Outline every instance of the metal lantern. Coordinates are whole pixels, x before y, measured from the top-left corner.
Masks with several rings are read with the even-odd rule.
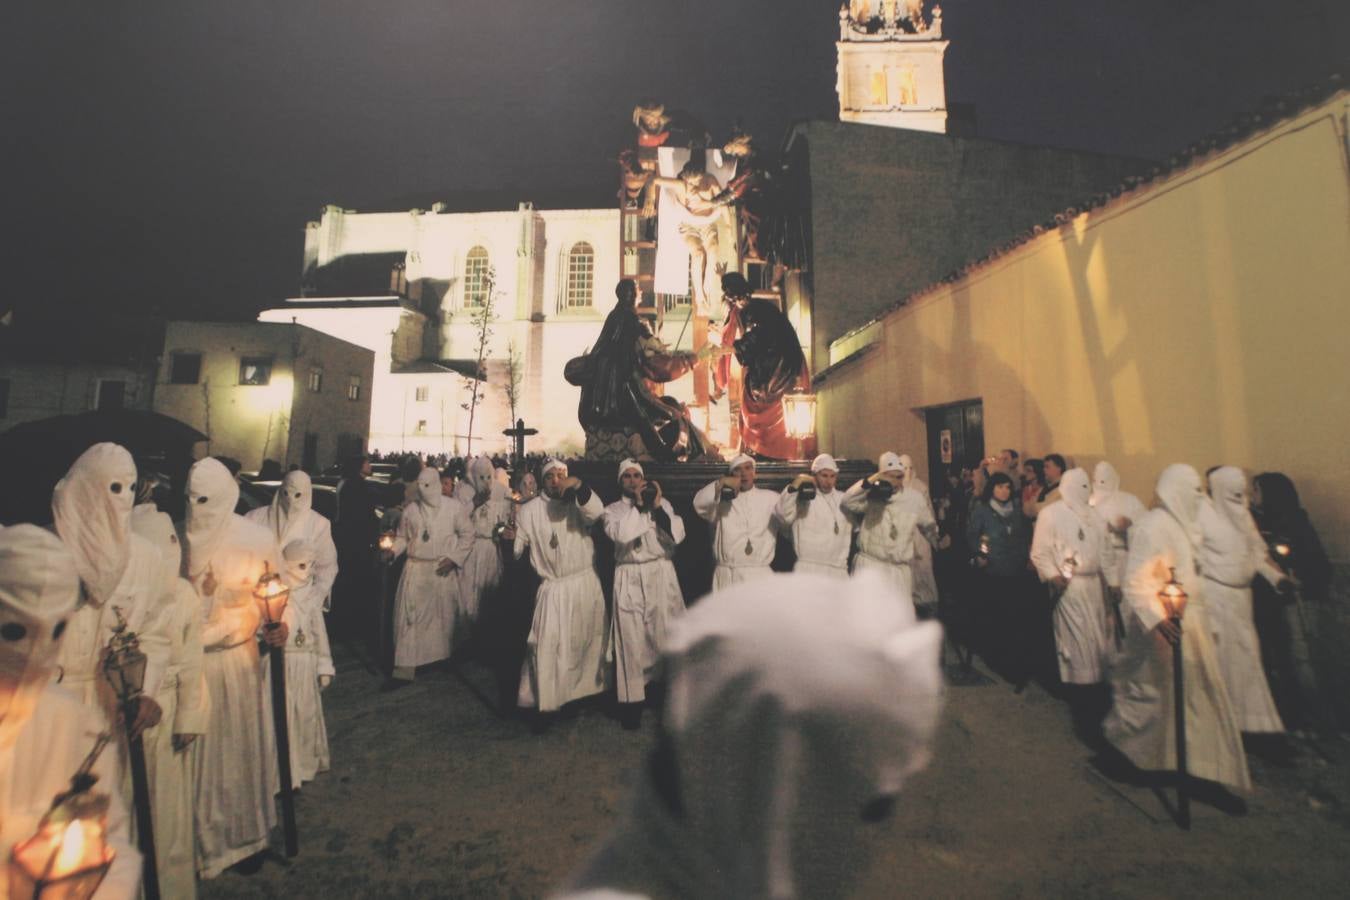
[[[1272,535],[1267,538],[1271,555],[1280,569],[1287,575],[1293,573],[1294,563],[1293,547],[1286,538],[1276,535]]]
[[[272,572],[268,563],[264,560],[264,571],[252,592],[260,607],[265,626],[274,627],[281,622],[289,597],[289,588],[278,573]]]
[[[38,900],[84,900],[94,895],[110,868],[116,852],[106,844],[106,823],[110,800],[109,795],[90,792],[98,778],[90,773],[91,767],[111,738],[106,733],[100,739],[73,778],[70,790],[56,797],[51,808],[40,821],[34,835],[14,845],[9,859],[8,897]]]
[[[1169,578],[1159,591],[1158,595],[1169,617],[1174,620],[1179,621],[1183,615],[1188,596],[1181,585],[1175,578],[1175,568],[1169,568]]]
[[[817,402],[816,395],[801,391],[795,391],[784,395],[782,400],[786,433],[788,437],[798,440],[802,440],[815,434],[815,422]]]
[[[1188,777],[1183,645],[1181,640],[1182,618],[1188,595],[1176,580],[1174,568],[1169,568],[1169,579],[1158,592],[1158,596],[1178,633],[1177,638],[1172,648],[1173,704],[1175,747],[1177,770],[1179,776],[1177,786],[1177,810],[1178,824],[1184,829],[1190,829],[1190,807],[1187,781]]]
[[[147,661],[145,654],[140,650],[138,637],[135,633],[128,630],[128,624],[119,606],[113,606],[116,622],[102,666],[104,676],[108,680],[121,703],[126,706],[141,695],[144,685]]]
[[[395,543],[395,535],[391,532],[385,532],[380,535],[377,544],[379,551],[393,551]]]

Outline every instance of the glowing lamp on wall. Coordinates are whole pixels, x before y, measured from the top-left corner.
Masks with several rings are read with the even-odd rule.
[[[816,395],[802,391],[796,391],[784,395],[782,400],[786,433],[791,439],[802,440],[815,435],[815,422],[817,402]]]

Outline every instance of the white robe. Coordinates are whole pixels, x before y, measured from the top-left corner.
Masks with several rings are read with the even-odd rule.
[[[287,521],[283,536],[276,537],[276,511],[273,506],[262,506],[249,511],[246,518],[272,531],[277,543],[277,556],[280,557],[285,545],[297,540],[307,541],[315,554],[312,568],[314,589],[322,599],[322,609],[329,609],[332,588],[338,573],[338,558],[335,544],[331,534],[331,524],[326,517],[312,509],[305,509],[302,514]]]
[[[1245,732],[1280,732],[1284,730],[1261,663],[1260,645],[1253,621],[1252,581],[1258,572],[1274,585],[1281,578],[1266,558],[1266,548],[1253,527],[1250,533],[1243,533],[1208,501],[1202,508],[1199,520],[1204,534],[1200,557],[1205,583],[1206,610],[1220,670],[1241,730]]]
[[[933,547],[928,541],[921,530],[917,530],[914,542],[914,557],[911,567],[913,578],[913,596],[916,607],[936,607],[939,599],[938,590],[934,568]],[[927,483],[912,477],[906,485],[906,491],[913,490],[921,495],[928,508],[928,518],[936,520]]]
[[[857,521],[859,550],[854,559],[854,572],[875,571],[884,576],[898,594],[914,603],[913,565],[918,541],[927,541],[922,532],[937,528],[931,506],[925,495],[914,489],[898,490],[885,501],[869,501],[864,479],[851,486],[842,499],[841,507]]]
[[[320,676],[333,676],[335,672],[323,615],[321,587],[312,582],[292,587],[283,618],[290,630],[285,650],[287,719],[289,740],[292,786],[297,788],[330,767],[330,753],[319,683]],[[264,670],[264,688],[270,712],[271,690],[271,668],[269,663]]]
[[[1113,585],[1119,585],[1123,579],[1125,566],[1128,554],[1128,528],[1123,532],[1114,530],[1113,523],[1123,516],[1134,524],[1142,519],[1147,510],[1135,495],[1117,490],[1105,495],[1093,494],[1093,508],[1107,526],[1113,551],[1113,562],[1107,574]]]
[[[218,539],[213,541],[208,570],[202,570],[195,558],[189,558],[189,568],[200,572],[194,582],[203,602],[202,642],[204,647],[203,670],[211,706],[205,734],[192,745],[198,876],[212,879],[228,867],[266,848],[277,817],[273,798],[278,789],[275,742],[270,712],[265,702],[257,634],[262,619],[253,591],[266,563],[273,572],[279,571],[274,538],[265,528],[232,514]],[[213,593],[206,594],[208,578],[215,582]]]
[[[33,835],[56,795],[70,789],[70,780],[96,742],[99,734],[107,729],[106,720],[70,692],[50,684],[43,689],[30,719],[24,724],[11,747],[0,750],[0,859],[9,860],[13,845]],[[93,900],[130,900],[139,896],[142,866],[140,855],[130,838],[130,822],[127,807],[120,791],[114,750],[106,747],[91,771],[98,776],[96,791],[111,796],[107,819],[106,841],[116,854],[109,870]],[[0,886],[0,898],[9,897],[7,878]]]
[[[1191,775],[1247,791],[1251,785],[1238,726],[1215,657],[1208,620],[1204,581],[1197,573],[1194,551],[1185,529],[1164,509],[1154,509],[1132,527],[1121,610],[1126,620],[1125,644],[1112,667],[1113,706],[1103,725],[1104,736],[1141,770],[1176,770],[1173,671],[1173,647],[1153,629],[1166,615],[1158,594],[1172,569],[1189,598],[1183,617],[1183,652],[1188,770]]]
[[[476,622],[480,613],[483,600],[499,587],[504,571],[504,564],[496,533],[497,526],[509,523],[511,512],[511,499],[506,489],[494,482],[489,489],[489,498],[475,508],[473,487],[465,482],[456,487],[457,498],[469,508],[474,539],[461,576],[461,616],[472,622]]]
[[[157,699],[163,712],[161,722],[143,733],[156,837],[156,858],[161,894],[165,897],[196,897],[193,827],[193,786],[190,751],[176,752],[171,741],[174,734],[203,735],[207,726],[209,706],[202,669],[203,653],[201,638],[202,603],[189,581],[179,578],[174,581],[167,612],[171,642],[170,661]]]
[[[1035,521],[1030,557],[1043,583],[1069,570],[1067,560],[1076,561],[1066,588],[1057,598],[1053,613],[1053,623],[1060,677],[1063,682],[1071,684],[1095,684],[1104,681],[1107,661],[1114,652],[1114,621],[1104,588],[1107,570],[1114,573],[1114,553],[1105,524],[1090,508],[1084,516],[1077,515],[1063,499],[1043,508]]]
[[[785,488],[778,500],[776,514],[782,525],[790,529],[796,557],[794,571],[831,575],[838,577],[848,577],[848,558],[852,535],[852,523],[842,509],[843,492],[834,490],[827,494],[818,492],[810,501],[801,501],[799,492],[789,491]]]
[[[429,508],[418,502],[409,503],[404,509],[394,547],[394,554],[408,553],[394,600],[394,665],[401,668],[430,664],[448,658],[453,650],[460,605],[461,572],[453,571],[443,576],[436,573],[439,563],[447,558],[461,568],[469,554],[473,539],[472,527],[465,505],[452,498],[442,496],[437,506]]]
[[[754,488],[740,493],[730,502],[723,502],[720,497],[722,484],[719,478],[698,491],[692,502],[695,513],[712,525],[711,541],[715,564],[712,586],[713,591],[738,583],[772,574],[771,564],[775,555],[779,523],[775,515],[779,495],[766,489]]]
[[[594,546],[589,529],[604,512],[600,498],[592,492],[585,504],[539,496],[522,506],[518,514],[514,554],[519,559],[528,552],[531,564],[541,578],[519,686],[518,705],[553,712],[568,702],[604,691],[608,649],[604,594],[594,567]]]
[[[686,538],[683,521],[664,498],[660,505],[669,518],[670,534],[661,531],[651,513],[639,509],[625,496],[604,509],[604,532],[614,544],[615,563],[611,636],[616,666],[616,689],[619,703],[642,702],[645,697],[645,690],[664,646],[669,625],[685,610],[685,603],[672,560],[677,546]]]

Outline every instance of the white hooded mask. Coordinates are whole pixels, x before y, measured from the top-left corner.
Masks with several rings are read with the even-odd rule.
[[[419,474],[416,482],[417,492],[416,502],[427,516],[429,521],[435,509],[440,505],[442,495],[440,477],[438,470],[432,467],[425,467]]]
[[[124,447],[110,443],[100,443],[89,448],[75,462],[54,489],[52,505],[56,531],[74,559],[77,572],[91,603],[101,605],[117,587],[130,560],[131,529],[130,520],[135,495],[136,469],[132,456]]]
[[[149,541],[159,553],[161,558],[165,593],[171,592],[180,575],[182,564],[182,548],[176,531],[169,515],[160,511],[152,504],[142,504],[133,508],[131,519],[131,525],[133,532]]]
[[[1118,492],[1120,484],[1120,476],[1112,464],[1104,460],[1097,463],[1094,469],[1092,491],[1090,502],[1094,507],[1101,506],[1114,495]]]
[[[187,486],[186,531],[189,576],[195,579],[205,571],[229,529],[239,497],[238,484],[225,466],[214,458],[205,458],[196,462],[189,471]]]
[[[476,496],[491,493],[493,485],[496,481],[495,472],[491,459],[486,456],[478,456],[471,460],[468,466],[467,477]]]
[[[911,489],[915,479],[915,472],[912,458],[907,454],[900,454],[898,458],[902,469],[903,475],[902,484],[905,489]]]
[[[75,559],[59,538],[47,530],[27,524],[0,529],[0,750],[11,748],[30,717],[55,668],[61,637],[77,602],[80,582]]]
[[[312,483],[308,474],[298,469],[285,474],[281,485],[273,497],[267,516],[267,526],[272,532],[279,547],[283,547],[295,537],[304,520],[306,514],[312,507]]]
[[[1092,514],[1092,507],[1090,503],[1092,492],[1092,486],[1086,471],[1080,468],[1074,468],[1064,473],[1059,484],[1060,496],[1068,508],[1079,520],[1086,521]]]
[[[283,580],[290,587],[295,588],[308,583],[313,578],[313,566],[316,555],[310,541],[303,539],[295,539],[283,547]]]
[[[847,876],[864,871],[865,835],[888,812],[905,779],[926,765],[944,690],[938,662],[942,633],[937,623],[916,623],[913,609],[873,574],[863,574],[849,581],[799,573],[762,578],[714,593],[695,606],[672,627],[664,659],[668,689],[662,735],[626,821],[578,882],[578,888],[628,890],[653,896],[811,898],[848,895]]]
[[[1213,505],[1253,547],[1264,553],[1265,542],[1262,538],[1251,513],[1247,491],[1247,477],[1240,468],[1224,466],[1217,469],[1208,476]]]
[[[1203,537],[1199,521],[1200,510],[1205,498],[1201,477],[1193,467],[1185,464],[1172,464],[1164,469],[1157,482],[1156,493],[1163,508],[1167,510],[1182,527],[1194,548],[1201,547]]]

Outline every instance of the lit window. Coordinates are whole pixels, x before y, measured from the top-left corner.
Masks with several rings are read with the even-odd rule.
[[[427,420],[418,420],[418,421],[415,427],[415,434],[424,435],[427,433]]]
[[[476,246],[469,251],[465,261],[463,307],[482,307],[486,305],[490,287],[489,268],[490,264],[487,250],[480,246]]]
[[[311,392],[318,393],[322,390],[322,379],[323,373],[321,369],[311,369],[308,374],[308,388]]]
[[[568,256],[565,298],[565,309],[590,308],[593,304],[594,254],[592,246],[586,242],[580,242],[572,246]]]
[[[429,400],[429,386],[417,386],[415,389],[415,402],[425,402]]]
[[[873,69],[870,74],[870,104],[874,106],[886,106],[888,103],[886,71],[879,69]]]
[[[362,380],[360,376],[354,375],[350,375],[347,396],[349,400],[354,401],[360,400],[361,396]]]
[[[172,353],[171,358],[169,384],[195,384],[199,382],[202,357],[201,353]]]
[[[273,361],[271,357],[242,357],[239,372],[239,385],[256,385],[260,386],[269,384]]]
[[[910,106],[917,105],[917,91],[914,68],[906,67],[900,70],[897,87],[898,95],[898,104],[902,106]]]

